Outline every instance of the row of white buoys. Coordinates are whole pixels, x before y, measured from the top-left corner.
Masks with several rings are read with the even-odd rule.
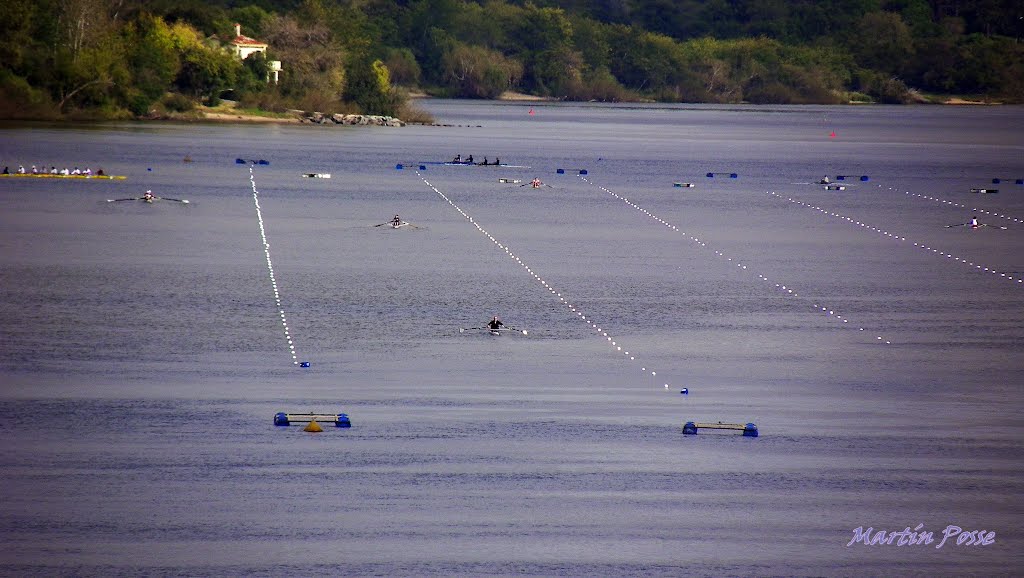
[[[597,184],[581,176],[581,180],[597,187],[613,197],[622,201],[631,207],[673,231],[679,233],[700,247],[712,250],[717,257],[724,259],[728,262],[745,271],[750,271],[747,264],[737,261],[718,250],[709,248],[706,242],[695,236],[687,234],[676,226],[612,190]],[[774,283],[767,277],[759,273],[754,273],[760,281],[775,285],[773,287],[788,296],[799,297],[799,295],[792,286],[780,283]],[[829,317],[845,324],[849,324],[849,319],[835,312],[833,308],[820,305],[812,302],[812,307]],[[889,344],[892,342],[877,334],[875,341]],[[858,331],[865,331],[865,327],[858,327]]]
[[[467,213],[446,195],[424,178],[422,174],[417,173],[426,185],[448,203],[496,246],[523,268],[550,293],[560,301],[579,320],[587,324],[617,352],[622,354],[631,361],[636,361],[636,355],[627,350],[623,350],[623,346],[618,343],[614,337],[609,335],[599,324],[590,319],[555,288],[546,281],[533,270],[506,245],[493,236],[481,226]],[[657,378],[657,371],[643,366],[639,369],[653,378]],[[665,383],[664,388],[669,389],[669,384]]]
[[[980,208],[970,208],[964,204],[935,197],[923,194],[915,193],[908,191],[903,192],[909,196],[931,201],[950,206],[960,208],[967,209],[972,212],[984,214],[1009,220],[1015,223],[1024,223],[1024,219],[1014,217],[1001,213]],[[892,187],[886,187],[890,190],[898,190]],[[883,185],[877,185],[880,187]]]
[[[276,304],[280,317],[283,326],[285,338],[294,364],[299,364],[294,345],[288,326],[284,310],[281,304],[281,300],[271,260],[269,244],[267,240],[261,208],[259,202],[258,193],[254,177],[253,166],[250,166],[250,180],[252,187],[254,204],[256,209],[260,233],[264,248],[267,266]],[[303,362],[301,367],[309,367],[308,362]]]
[[[824,215],[836,218],[867,230],[875,232],[897,241],[908,242],[907,238],[844,215],[829,210],[822,207],[810,204],[791,197],[786,197],[773,191],[766,191],[766,193],[779,199],[787,201],[793,204],[815,210]],[[1005,273],[976,263],[968,259],[951,254],[925,244],[911,241],[912,245],[937,256],[967,265],[979,271],[993,274],[1016,283],[1024,283],[1024,278]]]

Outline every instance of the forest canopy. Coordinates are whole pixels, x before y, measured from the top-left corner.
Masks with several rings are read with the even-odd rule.
[[[480,0],[4,0],[0,5],[0,118],[139,118],[186,112],[199,104],[214,105],[224,98],[267,112],[291,109],[397,115],[411,92],[460,98],[492,99],[509,90],[562,100],[770,103],[926,102],[938,95],[958,95],[1003,102],[1024,103],[1024,4],[1016,0]],[[243,60],[229,48],[238,24],[243,34],[268,46]],[[274,83],[274,64],[282,64]]]

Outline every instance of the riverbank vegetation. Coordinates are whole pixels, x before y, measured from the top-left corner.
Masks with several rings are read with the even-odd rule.
[[[0,118],[142,118],[187,115],[200,104],[216,106],[222,98],[238,102],[240,107],[282,113],[293,109],[387,115],[421,115],[407,98],[411,91],[443,97],[493,99],[509,90],[552,99],[571,100],[741,103],[943,102],[953,95],[979,101],[1024,103],[1024,8],[1013,0],[560,0],[239,0],[6,0],[0,6]],[[246,35],[269,45],[242,61],[227,48],[237,22]],[[274,61],[283,63],[278,82],[270,82]]]

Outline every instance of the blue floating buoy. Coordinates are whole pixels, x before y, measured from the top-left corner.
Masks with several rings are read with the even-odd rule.
[[[1024,185],[1024,178],[1020,179],[1016,179],[1015,181],[1015,184],[1022,185]]]
[[[684,424],[683,429],[683,434],[692,435],[697,435],[697,428],[695,422],[689,421]]]
[[[258,162],[259,165],[268,165],[270,164],[269,161],[261,159]]]
[[[713,172],[708,172],[707,174],[706,172],[706,177],[711,178],[715,177]]]
[[[860,177],[860,181],[865,182],[869,180],[869,177],[866,175],[864,175]]]
[[[344,413],[339,413],[336,417],[335,423],[336,427],[345,428],[351,428],[351,423],[349,417]]]
[[[561,168],[559,168],[556,170],[556,174],[564,174],[565,172],[565,170]]]
[[[290,425],[288,414],[284,412],[277,412],[274,417],[274,426],[286,426]]]
[[[245,162],[244,160],[240,158],[236,158],[235,162],[237,163],[235,164],[245,164]]]
[[[745,424],[742,435],[746,437],[758,437],[758,430],[756,425],[749,422]]]
[[[309,368],[310,366],[310,362],[306,361],[300,363],[300,367],[305,368]]]
[[[736,173],[730,173],[730,178],[734,178],[732,179],[738,178],[738,174]]]
[[[581,175],[588,175],[588,171],[585,169],[580,169],[578,174]]]
[[[153,170],[151,169],[153,168],[149,167],[148,166],[147,171],[151,172]]]
[[[395,167],[396,170],[400,170],[404,169],[404,168],[403,164],[396,164]]]
[[[1001,183],[1001,179],[999,178],[993,178],[991,181],[992,184],[999,184]]]
[[[419,165],[419,170],[423,171],[426,170],[427,167],[424,165]]]
[[[688,388],[683,388],[680,392],[680,394],[684,395],[688,395]]]

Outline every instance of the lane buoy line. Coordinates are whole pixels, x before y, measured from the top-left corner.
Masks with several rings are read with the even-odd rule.
[[[450,198],[429,182],[420,172],[416,171],[416,175],[420,177],[424,183],[474,226],[479,232],[485,236],[499,249],[503,251],[539,283],[573,314],[581,321],[585,323],[611,346],[616,353],[621,353],[632,362],[637,362],[636,354],[624,349],[621,344],[595,321],[586,315],[573,304],[566,297],[531,268],[505,244],[502,243],[488,232]],[[655,370],[645,366],[641,363],[640,371],[645,374],[649,374],[652,378],[656,378],[658,374]],[[667,390],[671,385],[665,382],[664,386]]]
[[[898,234],[887,231],[819,206],[813,205],[794,198],[781,195],[773,191],[766,191],[766,193],[779,199],[787,201],[793,204],[814,210],[826,216],[832,217],[867,230],[872,231],[900,242],[908,242],[907,238]],[[960,257],[923,243],[910,241],[913,247],[921,249],[933,255],[966,265],[977,271],[989,273],[1019,284],[1024,282],[1024,278],[1014,276],[974,262],[966,258]]]
[[[906,195],[939,203],[959,208],[967,209],[972,212],[984,214],[1005,219],[1017,223],[1024,223],[1024,219],[1017,218],[1004,214],[980,208],[970,208],[964,204],[922,194],[914,193],[910,191],[903,191]],[[895,191],[898,189],[891,187],[886,187],[888,190]],[[879,184],[878,187],[884,186]]]
[[[718,250],[708,247],[706,242],[695,236],[687,233],[676,226],[628,199],[628,198],[589,180],[581,175],[580,180],[598,188],[660,224],[673,231],[681,234],[688,240],[702,248],[713,251],[714,255],[734,265],[738,268],[753,274],[761,281],[772,285],[786,296],[800,298],[800,296],[792,286],[780,283],[774,283],[765,276],[748,269],[748,265],[732,258]],[[803,300],[810,301],[813,309],[822,313],[828,317],[844,324],[850,324],[849,318],[835,312],[833,308],[822,305],[806,298]],[[876,335],[874,342],[890,344],[892,342],[880,335]],[[866,331],[865,327],[857,326],[857,331]]]
[[[270,249],[265,230],[254,174],[253,166],[250,165],[249,170],[255,208],[257,216],[260,234],[263,244],[269,276],[274,295],[275,303],[279,313],[284,332],[284,335],[292,358],[295,365],[299,364],[291,334],[288,325],[284,309],[282,308],[280,295],[272,264],[270,253]]]

